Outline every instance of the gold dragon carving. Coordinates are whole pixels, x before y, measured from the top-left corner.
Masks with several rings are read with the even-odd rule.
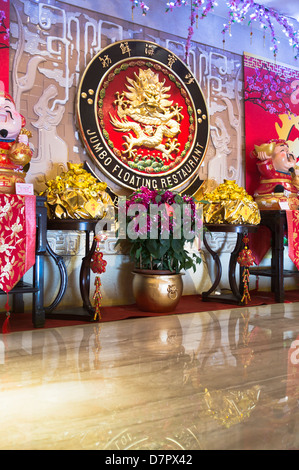
[[[116,131],[126,133],[123,137],[125,141],[123,145],[124,148],[122,160],[126,162],[132,167],[149,172],[162,171],[167,163],[169,169],[177,165],[181,159],[178,155],[180,144],[177,137],[181,131],[180,123],[184,116],[181,113],[182,108],[168,99],[172,96],[168,93],[171,87],[165,87],[165,80],[159,82],[159,75],[155,73],[150,69],[139,69],[139,74],[135,74],[135,79],[127,77],[128,84],[126,84],[127,90],[121,93],[117,92],[114,104],[117,108],[117,117],[110,115],[110,121]],[[162,158],[150,156],[141,158],[138,154],[138,149],[141,147],[162,152]]]

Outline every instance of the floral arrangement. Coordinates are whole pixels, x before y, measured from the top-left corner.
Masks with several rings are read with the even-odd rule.
[[[166,270],[177,273],[191,268],[195,271],[197,266],[201,261],[201,257],[194,253],[190,255],[185,246],[187,242],[192,243],[199,235],[202,225],[201,211],[197,202],[193,197],[181,195],[170,190],[152,190],[142,187],[127,198],[123,207],[120,203],[118,212],[119,232],[118,244],[127,245],[130,257],[135,264],[135,269]],[[120,237],[120,231],[125,228],[122,235]]]

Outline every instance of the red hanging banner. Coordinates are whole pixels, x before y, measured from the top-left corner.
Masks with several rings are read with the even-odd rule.
[[[10,0],[1,0],[0,5],[0,65],[1,63],[0,72],[0,90],[4,91],[9,92],[9,40],[10,12]]]
[[[271,61],[245,53],[244,58],[244,93],[245,115],[246,175],[246,190],[250,195],[254,195],[255,191],[261,188],[261,182],[265,185],[265,193],[272,192],[276,184],[284,185],[293,179],[287,173],[274,170],[272,161],[258,162],[253,156],[255,145],[260,146],[274,140],[281,143],[286,142],[290,152],[297,161],[296,169],[299,164],[299,69]],[[287,210],[289,256],[299,270],[299,211],[295,210]],[[271,239],[269,229],[261,226],[258,233],[250,234],[251,246],[255,254],[256,264],[260,262],[270,247]],[[268,233],[261,231],[263,227]],[[283,186],[283,191],[288,188]]]
[[[296,157],[299,157],[299,69],[293,68],[283,64],[277,63],[255,56],[245,53],[244,58],[244,93],[245,115],[246,177],[246,189],[249,194],[253,195],[258,185],[259,179],[259,173],[255,160],[251,155],[256,145],[260,145],[272,139],[282,139],[287,141],[289,148]]]

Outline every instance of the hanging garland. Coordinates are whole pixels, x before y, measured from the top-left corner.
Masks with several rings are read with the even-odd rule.
[[[274,8],[269,8],[257,3],[253,0],[227,0],[225,3],[228,9],[228,21],[224,26],[222,31],[223,37],[223,45],[225,45],[225,35],[228,31],[231,35],[231,27],[233,23],[243,23],[249,17],[247,25],[252,27],[252,21],[259,21],[264,31],[264,40],[266,30],[270,30],[272,47],[271,48],[275,59],[277,55],[279,41],[276,36],[274,26],[272,20],[275,20],[281,27],[284,34],[289,40],[289,45],[294,48],[295,59],[299,59],[299,31],[295,29],[289,18],[279,13]],[[185,6],[191,6],[190,25],[188,29],[188,35],[185,48],[185,59],[187,63],[191,42],[194,32],[194,24],[198,22],[198,19],[203,19],[218,6],[217,0],[174,0],[166,3],[166,12],[172,12],[175,8]],[[142,9],[142,14],[145,16],[150,8],[142,1],[138,0],[130,0],[132,5],[132,20],[134,9],[138,7]],[[250,35],[252,39],[252,28]]]

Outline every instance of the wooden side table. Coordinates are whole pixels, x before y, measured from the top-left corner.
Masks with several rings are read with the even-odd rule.
[[[39,328],[44,326],[45,322],[44,293],[44,256],[46,252],[46,246],[47,240],[46,236],[47,232],[47,210],[45,206],[46,197],[38,196],[36,198],[36,242],[35,263],[33,266],[32,284],[24,282],[22,278],[9,293],[13,296],[13,307],[12,309],[14,313],[24,313],[24,307],[23,294],[32,293],[32,322],[35,328]],[[0,289],[0,295],[5,295],[7,294]]]
[[[271,245],[271,265],[268,267],[251,267],[249,270],[250,274],[261,276],[271,277],[271,291],[275,293],[275,301],[279,303],[283,303],[285,298],[284,287],[284,278],[287,277],[299,276],[299,271],[288,270],[284,269],[284,236],[287,232],[287,225],[286,210],[261,210],[261,220],[260,225],[268,227],[271,233],[272,242]]]
[[[46,318],[56,318],[77,319],[81,318],[85,320],[93,321],[95,310],[91,304],[89,296],[90,292],[90,262],[93,254],[96,248],[96,240],[94,239],[96,232],[97,219],[66,219],[62,220],[56,219],[48,220],[48,230],[60,230],[85,231],[85,255],[82,260],[80,271],[80,291],[83,304],[82,308],[77,312],[74,308],[69,311],[66,309],[61,313],[57,312],[53,312],[61,301],[67,289],[68,279],[66,267],[62,256],[56,254],[47,243],[47,251],[54,260],[59,269],[60,277],[60,285],[59,290],[54,300],[50,305],[46,307]],[[93,241],[90,247],[90,233],[93,233]]]
[[[259,226],[253,225],[214,224],[205,224],[204,226],[209,232],[232,233],[237,233],[237,238],[235,248],[231,254],[228,269],[229,283],[231,291],[231,294],[212,295],[212,294],[216,289],[221,281],[222,271],[222,265],[218,253],[214,252],[209,245],[206,238],[206,230],[203,231],[203,241],[207,250],[212,256],[216,264],[216,277],[214,283],[208,291],[202,293],[202,301],[213,301],[238,304],[242,305],[242,288],[237,287],[236,276],[236,267],[238,255],[244,246],[243,239],[244,236],[251,232],[256,232]]]

